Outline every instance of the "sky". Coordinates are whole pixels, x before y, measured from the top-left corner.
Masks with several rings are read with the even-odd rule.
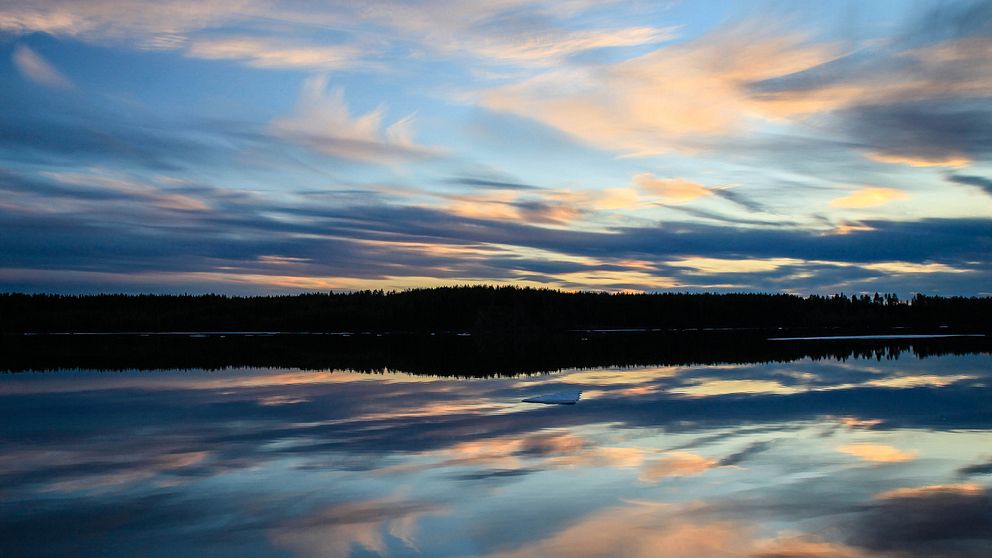
[[[79,293],[113,292],[266,294],[500,283],[571,290],[845,293],[992,295],[992,2],[953,1],[793,2],[415,1],[347,2],[0,0],[0,291]]]

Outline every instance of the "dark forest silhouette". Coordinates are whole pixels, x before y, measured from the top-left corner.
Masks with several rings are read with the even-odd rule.
[[[89,295],[85,296],[0,294],[0,333],[49,332],[150,332],[175,331],[390,332],[550,332],[585,329],[638,328],[678,329],[693,328],[839,328],[856,331],[876,331],[896,327],[925,328],[945,327],[989,332],[992,313],[992,298],[941,297],[917,295],[910,301],[900,301],[895,295],[817,296],[802,297],[788,294],[618,294],[507,287],[446,287],[398,292],[369,291],[254,297],[234,297],[218,295]]]
[[[992,352],[992,336],[974,336],[914,339],[799,340],[771,341],[763,331],[581,333],[564,333],[540,336],[428,334],[303,335],[299,334],[247,335],[51,335],[7,336],[0,339],[0,372],[78,369],[112,370],[215,369],[246,367],[296,368],[314,370],[344,369],[365,372],[399,371],[442,376],[482,377],[558,371],[563,369],[614,366],[676,366],[786,362],[804,358],[844,360],[850,358],[894,359],[907,352],[918,357]]]

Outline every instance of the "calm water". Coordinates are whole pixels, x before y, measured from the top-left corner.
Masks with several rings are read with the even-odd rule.
[[[587,556],[686,557],[818,557],[992,556],[992,357],[984,353],[923,358],[904,352],[896,359],[801,360],[765,364],[585,369],[496,379],[456,379],[404,374],[256,369],[119,372],[79,371],[0,374],[0,556],[402,556],[583,557]],[[584,392],[575,406],[524,404],[522,398],[576,388]]]

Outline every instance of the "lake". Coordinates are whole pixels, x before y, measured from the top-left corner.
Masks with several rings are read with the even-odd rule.
[[[0,380],[0,556],[211,556],[652,557],[988,557],[992,548],[992,361],[985,338],[962,347],[937,340],[805,340],[798,351],[777,346],[766,356],[744,349],[739,358],[715,345],[713,359],[652,357],[628,348],[610,365],[488,370],[477,376],[452,372],[450,355],[437,354],[438,374],[431,374],[430,359],[406,360],[416,375],[384,365],[361,371],[302,366],[287,355],[288,366],[139,366],[124,358],[122,365],[51,370],[24,365],[25,355]],[[575,405],[523,404],[522,399],[570,390],[583,392]]]

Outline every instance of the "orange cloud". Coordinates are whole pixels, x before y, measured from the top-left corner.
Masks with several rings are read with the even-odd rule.
[[[873,270],[894,274],[927,273],[965,273],[972,270],[957,268],[939,263],[919,263],[894,261],[892,262],[882,262],[863,265],[862,267]]]
[[[688,395],[701,397],[742,393],[761,393],[788,394],[806,391],[803,389],[784,385],[776,381],[768,380],[714,380],[702,382],[698,384],[671,389],[671,393],[680,393]]]
[[[517,549],[490,554],[487,558],[532,558],[555,557],[590,558],[606,556],[623,556],[629,558],[697,558],[701,557],[748,558],[792,557],[797,558],[877,558],[879,554],[866,552],[856,548],[806,535],[782,534],[774,538],[756,538],[756,525],[745,521],[702,519],[693,515],[705,509],[698,503],[675,505],[652,502],[630,502],[625,506],[605,509],[589,515],[542,540],[530,542]]]
[[[963,155],[937,155],[933,156],[888,154],[879,152],[874,152],[866,155],[867,158],[878,162],[890,164],[901,164],[916,167],[961,167],[969,165],[972,159]]]
[[[717,466],[719,461],[686,452],[674,451],[667,453],[665,457],[647,463],[642,470],[639,479],[644,482],[655,482],[664,478],[691,476],[697,475]]]
[[[906,192],[892,188],[880,187],[865,187],[857,190],[846,196],[834,199],[830,203],[830,207],[839,208],[867,208],[880,206],[895,201],[908,198],[909,196]]]
[[[908,461],[914,459],[917,455],[917,451],[904,451],[889,445],[869,443],[855,443],[841,446],[837,448],[838,451],[852,455],[866,461],[874,463],[892,463]]]
[[[487,91],[483,94],[482,103],[490,108],[532,118],[595,145],[635,156],[656,154],[674,149],[693,150],[693,138],[728,134],[741,127],[748,116],[761,113],[761,105],[752,101],[748,89],[750,83],[804,70],[830,60],[839,53],[831,46],[809,44],[802,35],[794,33],[773,33],[746,26],[724,28],[689,42],[665,47],[633,59],[611,65],[557,69],[517,83]]]
[[[489,558],[534,558],[552,556],[568,556],[576,558],[588,558],[606,556],[624,556],[634,558],[655,558],[660,549],[664,549],[664,555],[669,558],[696,558],[702,556],[744,556],[745,554],[727,554],[727,549],[749,547],[748,529],[734,522],[695,522],[679,518],[674,512],[674,506],[639,504],[626,507],[612,508],[595,513],[543,540],[534,542],[513,551],[495,553]]]
[[[946,376],[930,375],[910,375],[897,377],[874,380],[867,382],[868,385],[884,387],[907,388],[923,386],[930,386],[943,387],[964,380],[971,379],[975,379],[975,376],[965,375],[950,375]]]
[[[944,494],[948,494],[967,495],[971,496],[980,495],[986,492],[986,488],[981,485],[973,483],[957,483],[955,484],[946,484],[930,485],[921,487],[901,488],[891,490],[880,493],[875,496],[878,499],[916,498]]]
[[[208,205],[195,197],[170,192],[165,189],[161,189],[149,184],[103,172],[94,172],[88,173],[45,171],[39,174],[62,183],[88,189],[101,190],[107,190],[134,197],[162,209],[197,211],[209,209]]]
[[[746,259],[731,259],[696,257],[687,257],[665,263],[671,266],[688,268],[699,274],[748,273],[756,273],[773,271],[785,266],[794,266],[804,264],[803,260],[788,258]]]
[[[714,194],[706,187],[698,183],[683,179],[675,178],[660,178],[650,173],[643,173],[634,176],[634,182],[642,189],[650,193],[664,198],[668,201],[675,203],[683,203]]]
[[[46,491],[61,492],[69,492],[85,490],[104,489],[125,485],[146,480],[200,463],[209,457],[212,453],[205,451],[181,452],[164,454],[159,456],[147,463],[138,462],[129,467],[123,467],[110,473],[76,477],[68,480],[52,483],[45,488]],[[124,460],[131,459],[125,456]]]
[[[610,210],[635,208],[641,205],[640,199],[637,191],[631,188],[604,188],[598,193],[591,202],[595,210]]]
[[[850,429],[861,428],[871,428],[882,423],[883,421],[879,419],[864,419],[856,417],[842,417],[839,422]]]

